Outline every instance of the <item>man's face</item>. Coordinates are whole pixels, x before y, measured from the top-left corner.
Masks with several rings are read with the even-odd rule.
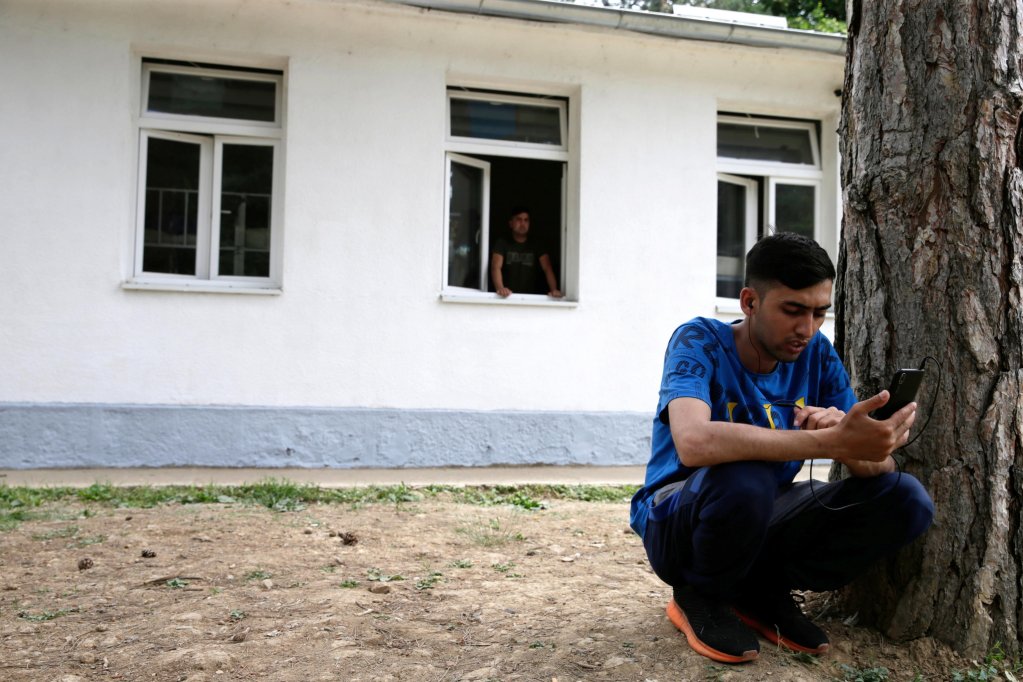
[[[749,316],[750,332],[762,350],[774,359],[783,362],[794,362],[823,323],[826,311],[830,308],[833,284],[832,280],[825,280],[817,284],[798,291],[777,283],[761,293],[755,293],[753,310]]]
[[[509,227],[513,235],[517,237],[524,237],[528,234],[530,226],[530,218],[528,212],[521,212],[514,215],[509,219]]]

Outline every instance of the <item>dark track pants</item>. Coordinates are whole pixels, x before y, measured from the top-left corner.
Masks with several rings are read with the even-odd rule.
[[[909,475],[887,474],[872,478],[851,478],[831,483],[814,482],[815,499],[807,482],[778,486],[773,466],[759,462],[738,462],[700,469],[685,481],[654,495],[643,540],[653,571],[671,586],[691,585],[710,595],[728,599],[740,593],[774,587],[820,591],[837,589],[849,583],[871,563],[915,539],[930,526],[935,506],[918,480]],[[866,501],[862,504],[838,511],[825,510],[817,500],[832,508]]]

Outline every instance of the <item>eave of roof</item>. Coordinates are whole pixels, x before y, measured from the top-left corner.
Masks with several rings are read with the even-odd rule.
[[[846,39],[844,35],[749,25],[679,16],[671,14],[592,6],[554,0],[385,0],[394,3],[432,9],[461,13],[549,22],[588,25],[681,39],[702,40],[751,46],[795,49],[844,56],[846,51]]]

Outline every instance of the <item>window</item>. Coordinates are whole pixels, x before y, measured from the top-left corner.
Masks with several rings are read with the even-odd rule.
[[[176,287],[200,284],[214,288],[274,289],[280,287],[280,196],[283,76],[282,72],[156,60],[142,60],[141,112],[139,118],[139,184],[133,284]]]
[[[447,97],[448,112],[445,160],[447,184],[445,220],[443,297],[448,300],[481,299],[493,300],[493,296],[479,296],[494,291],[489,269],[492,246],[507,235],[509,214],[516,207],[527,207],[531,218],[528,240],[549,255],[561,290],[566,290],[565,275],[568,164],[570,157],[568,143],[568,99],[451,87]],[[514,300],[546,299],[541,281],[533,291],[517,291]]]
[[[758,118],[723,115],[718,118],[717,137],[718,194],[717,231],[717,297],[737,298],[742,287],[745,254],[760,237],[775,231],[793,231],[820,241],[821,189],[823,176],[818,143],[819,125],[812,121]]]

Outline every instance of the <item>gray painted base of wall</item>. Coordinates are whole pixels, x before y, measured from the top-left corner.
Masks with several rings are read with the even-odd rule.
[[[153,406],[141,405],[0,403],[0,468],[151,467],[175,466],[385,468],[548,464],[609,466],[646,464],[650,449],[651,416],[639,413],[504,412],[377,409]]]

